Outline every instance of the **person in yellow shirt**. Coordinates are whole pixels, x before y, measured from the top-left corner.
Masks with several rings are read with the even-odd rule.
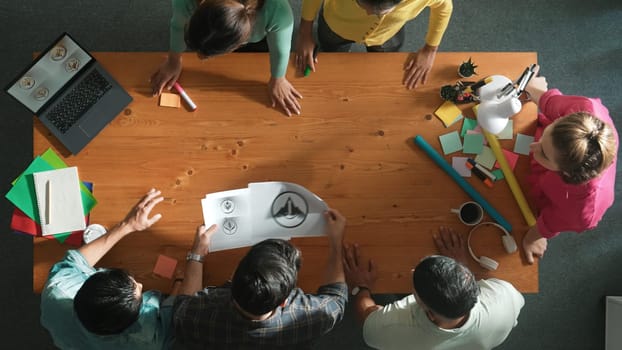
[[[301,21],[298,32],[296,54],[296,65],[298,70],[303,71],[308,65],[314,72],[317,58],[314,54],[315,44],[312,31],[313,22],[318,12],[318,36],[320,50],[326,52],[348,52],[353,43],[361,43],[365,45],[368,52],[392,52],[399,51],[405,38],[404,25],[423,11],[426,7],[430,8],[430,18],[424,47],[409,56],[404,65],[403,84],[409,89],[413,89],[420,83],[424,84],[433,65],[436,53],[448,24],[453,8],[452,0],[303,0],[302,7]]]

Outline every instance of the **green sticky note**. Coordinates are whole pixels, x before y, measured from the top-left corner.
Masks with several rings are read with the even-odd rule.
[[[529,148],[530,144],[534,142],[534,137],[518,133],[517,132],[514,148],[514,152],[519,154],[528,155],[529,155],[530,150]]]
[[[498,181],[504,179],[504,175],[502,170],[500,169],[496,169],[491,172],[496,176],[496,180],[494,181]]]
[[[463,153],[478,154],[482,152],[484,145],[483,146],[484,136],[481,134],[465,134],[464,137],[464,142]]]
[[[464,118],[461,131],[460,136],[463,137],[466,135],[468,130],[472,130],[476,128],[478,124],[476,119],[466,118]]]
[[[439,136],[439,138],[443,151],[445,155],[462,150],[462,145],[459,134],[456,130],[452,132]]]
[[[507,139],[511,140],[513,137],[513,121],[511,120],[509,120],[505,128],[498,134],[497,135],[498,139],[502,140],[503,139]]]
[[[492,169],[493,168],[496,161],[496,158],[493,152],[490,147],[486,146],[483,146],[482,151],[481,153],[476,156],[475,161],[488,169]]]

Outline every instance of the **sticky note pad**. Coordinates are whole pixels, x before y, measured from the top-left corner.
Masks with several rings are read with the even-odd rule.
[[[475,161],[485,167],[489,169],[492,169],[496,161],[496,159],[490,147],[486,146],[484,146],[481,153],[476,156]]]
[[[449,101],[445,101],[434,113],[443,123],[446,128],[450,126],[463,118],[461,111],[453,102]]]
[[[471,174],[471,170],[466,166],[466,163],[468,158],[466,157],[452,157],[452,167],[457,171],[460,176],[465,177],[469,177],[473,174]]]
[[[529,148],[530,144],[534,142],[534,137],[518,133],[517,133],[515,142],[514,149],[513,151],[516,153],[525,155],[529,155]]]
[[[467,135],[472,134],[482,134],[481,130],[478,125],[478,127],[475,129],[471,130],[467,130]],[[484,136],[483,141],[483,145],[488,145],[488,142],[486,138]]]
[[[511,120],[509,120],[505,128],[498,134],[497,135],[498,139],[512,139],[513,137],[513,121]]]
[[[162,277],[170,279],[173,277],[177,264],[177,260],[173,258],[163,255],[159,255],[153,270],[154,273]]]
[[[170,93],[162,92],[160,96],[159,105],[165,107],[169,107],[180,108],[181,105],[180,100],[180,96],[176,94]]]
[[[460,136],[465,137],[463,136],[468,133],[466,131],[475,129],[478,125],[477,120],[469,118],[464,118],[462,127],[461,131]]]
[[[439,138],[443,151],[445,155],[462,150],[462,145],[459,134],[456,130],[452,132],[439,136]]]
[[[484,145],[483,146],[484,139],[484,135],[475,133],[477,134],[468,134],[464,135],[463,153],[478,154],[482,152]]]
[[[502,151],[506,159],[508,164],[513,171],[515,167],[518,159],[518,154],[512,152],[504,149],[502,149]],[[495,168],[499,168],[500,167],[497,161],[495,164]]]
[[[500,169],[491,170],[493,171],[491,172],[496,176],[496,180],[494,181],[498,181],[504,179],[504,175],[502,170]]]

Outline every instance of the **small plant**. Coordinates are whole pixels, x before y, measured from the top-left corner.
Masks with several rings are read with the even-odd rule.
[[[463,62],[459,67],[458,73],[460,77],[465,78],[469,77],[475,74],[476,75],[475,69],[478,66],[473,63],[471,58],[469,58],[468,61]]]

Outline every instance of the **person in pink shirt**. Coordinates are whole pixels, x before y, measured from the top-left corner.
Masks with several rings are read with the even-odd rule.
[[[563,231],[581,232],[596,227],[606,211],[613,204],[617,153],[619,141],[617,132],[607,109],[598,98],[564,95],[557,89],[549,89],[545,78],[536,76],[527,84],[526,91],[539,108],[535,141],[530,145],[531,157],[531,170],[529,180],[532,198],[538,210],[537,223],[529,229],[522,243],[527,260],[530,264],[534,262],[534,257],[542,257],[547,247],[547,240],[554,237]]]

